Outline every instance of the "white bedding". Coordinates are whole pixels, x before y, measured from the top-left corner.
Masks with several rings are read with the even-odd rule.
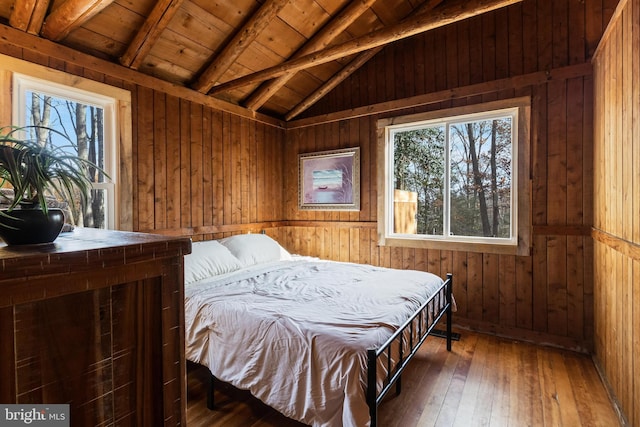
[[[396,270],[357,264],[320,261],[313,259],[296,259],[255,265],[235,272],[192,283],[185,288],[187,359],[207,366],[215,377],[247,391],[287,416],[313,426],[369,426],[369,413],[365,398],[366,380],[366,350],[379,347],[442,283],[442,279],[430,273],[406,270]]]

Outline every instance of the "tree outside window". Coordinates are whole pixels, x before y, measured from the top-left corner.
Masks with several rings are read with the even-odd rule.
[[[444,231],[443,211],[445,188],[444,184],[445,174],[444,162],[445,130],[443,126],[437,125],[410,130],[400,130],[394,133],[394,144],[393,148],[394,158],[393,166],[394,174],[394,189],[413,193],[417,204],[413,221],[417,224],[414,228],[418,234],[433,235],[442,235]],[[394,217],[394,231],[402,234],[398,219]],[[398,209],[396,216],[403,215],[402,210]]]
[[[512,140],[512,117],[498,117],[491,119],[456,124],[450,126],[450,202],[451,234],[465,236],[504,238],[511,238],[511,228]]]

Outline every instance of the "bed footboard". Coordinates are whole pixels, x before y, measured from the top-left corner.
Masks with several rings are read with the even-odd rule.
[[[401,374],[411,359],[442,317],[446,314],[446,349],[451,352],[452,332],[452,295],[453,279],[452,274],[447,274],[447,278],[439,289],[429,300],[424,302],[404,324],[381,346],[377,349],[368,350],[368,374],[366,396],[371,418],[371,427],[377,427],[377,409],[379,404],[395,384],[397,394],[401,392]],[[386,367],[386,372],[381,390],[377,387],[379,363]]]

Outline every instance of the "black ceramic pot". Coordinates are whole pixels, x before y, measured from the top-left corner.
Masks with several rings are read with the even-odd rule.
[[[10,212],[3,210],[3,214],[11,216],[9,217],[0,214],[0,238],[8,245],[20,245],[49,243],[54,241],[60,233],[64,224],[64,215],[62,210],[58,209],[48,209],[46,216],[41,209],[35,209],[17,209]]]

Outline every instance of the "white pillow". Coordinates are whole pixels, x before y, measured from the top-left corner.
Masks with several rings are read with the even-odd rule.
[[[215,240],[192,242],[192,252],[184,257],[185,284],[189,284],[206,278],[234,271],[243,267],[240,261],[225,247]]]
[[[223,245],[245,266],[274,261],[291,259],[290,253],[270,237],[264,234],[240,234],[218,240]]]

